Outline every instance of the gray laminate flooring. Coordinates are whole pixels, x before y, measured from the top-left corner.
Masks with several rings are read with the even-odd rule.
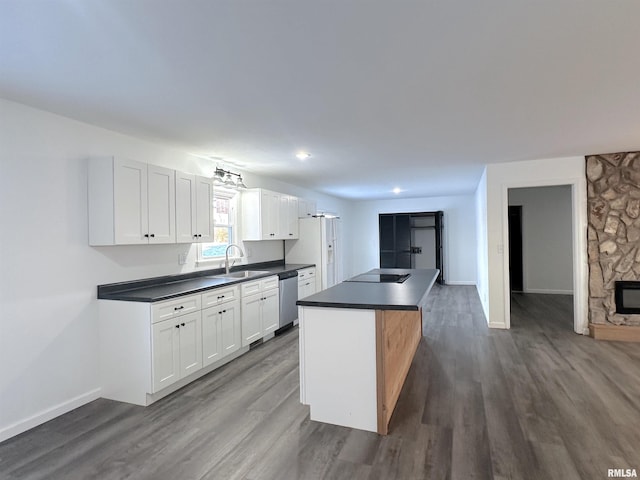
[[[435,286],[431,292],[423,337],[390,425],[390,434],[386,436],[309,421],[307,408],[299,404],[297,329],[268,342],[226,366],[147,408],[100,399],[0,444],[0,479],[25,479],[246,479],[250,480],[327,479],[606,479],[608,468],[640,468],[640,344],[595,341],[572,333],[571,296],[514,294],[511,331],[487,330],[475,287]]]

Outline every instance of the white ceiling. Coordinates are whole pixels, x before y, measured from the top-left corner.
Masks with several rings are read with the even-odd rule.
[[[640,149],[640,2],[633,0],[502,0],[420,0],[0,0],[0,96],[107,128],[178,147],[196,153],[231,159],[243,169],[346,198],[388,198],[394,186],[405,190],[400,196],[414,197],[474,192],[484,164],[488,163]],[[300,149],[311,151],[312,158],[302,162],[293,156]]]

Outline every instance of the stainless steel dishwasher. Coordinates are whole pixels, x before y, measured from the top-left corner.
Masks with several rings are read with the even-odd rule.
[[[298,297],[298,273],[296,269],[294,271],[279,273],[279,311],[280,315],[279,322],[279,328],[281,329],[293,323],[298,317],[298,312],[296,304]]]

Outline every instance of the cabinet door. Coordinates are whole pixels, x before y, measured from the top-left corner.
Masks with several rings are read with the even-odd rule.
[[[380,260],[380,268],[395,268],[395,240],[394,217],[392,214],[379,214],[379,238]]]
[[[213,184],[211,180],[205,177],[196,176],[196,222],[195,220],[197,239],[200,242],[213,242]]]
[[[279,225],[280,217],[279,213],[280,209],[280,196],[277,192],[262,191],[261,196],[261,205],[260,203],[261,215],[262,239],[267,240],[272,240],[278,238]]]
[[[316,202],[312,200],[305,199],[299,198],[298,201],[298,218],[307,218],[312,216],[316,214]]]
[[[241,347],[242,339],[240,309],[239,301],[230,302],[221,306],[222,309],[220,315],[221,335],[221,342],[222,356],[228,355],[236,351]]]
[[[179,323],[174,319],[169,319],[152,325],[152,366],[153,392],[156,392],[175,382],[180,378],[179,337]]]
[[[311,295],[315,292],[315,278],[308,278],[298,284],[298,298],[301,299]]]
[[[289,237],[289,221],[288,217],[289,213],[289,197],[286,195],[280,195],[279,201],[278,218],[278,223],[277,238],[281,239],[285,239]]]
[[[298,201],[298,217],[301,218],[305,218],[309,215],[307,215],[308,211],[308,207],[307,200],[300,198]]]
[[[287,220],[288,222],[287,239],[295,239],[299,238],[298,206],[299,199],[296,197],[289,197],[288,205]]]
[[[411,220],[410,215],[398,214],[395,219],[395,241],[396,261],[395,268],[403,268],[408,269],[412,268],[411,247]]]
[[[242,346],[246,346],[256,340],[260,339],[263,335],[262,323],[261,318],[262,295],[259,293],[242,298],[242,307],[241,311],[242,325]]]
[[[202,347],[201,312],[198,312],[174,318],[175,323],[179,325],[180,374],[181,378],[186,376],[202,368],[203,363],[202,356]]]
[[[202,310],[202,334],[203,356],[203,366],[207,366],[221,359],[223,355],[221,329],[221,309],[217,307]]]
[[[143,244],[148,243],[148,222],[147,165],[143,163],[124,159],[114,159],[114,187],[114,220],[114,236],[115,244]]]
[[[274,332],[279,326],[279,289],[265,291],[262,296],[262,312],[263,335]]]
[[[175,222],[175,171],[165,168],[152,165],[148,165],[148,227],[149,243],[153,244],[176,243]]]
[[[180,172],[176,172],[176,239],[177,243],[192,243],[197,240],[196,233],[196,176]]]

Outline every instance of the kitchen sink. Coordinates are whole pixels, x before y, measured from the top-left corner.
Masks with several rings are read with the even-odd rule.
[[[259,271],[245,270],[243,271],[238,271],[227,273],[217,275],[213,276],[216,278],[220,278],[239,279],[250,278],[267,274],[272,273],[268,271]]]

